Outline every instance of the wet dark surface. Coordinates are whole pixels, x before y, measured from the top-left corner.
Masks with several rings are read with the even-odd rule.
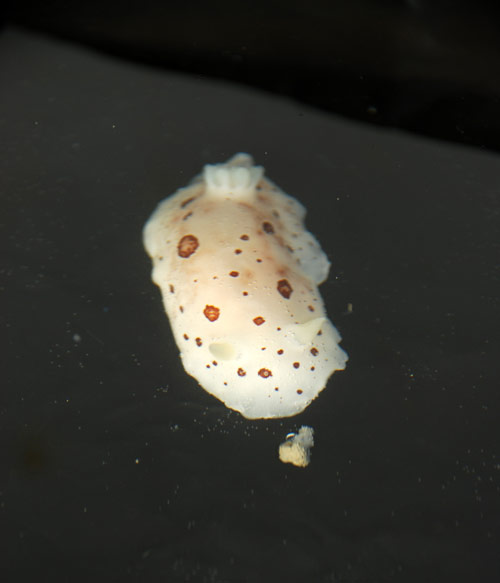
[[[317,582],[442,581],[499,580],[500,443],[498,425],[498,240],[500,164],[499,156],[356,124],[251,90],[127,64],[24,33],[6,31],[0,39],[0,187],[1,191],[4,378],[0,395],[0,532],[6,581],[31,581],[43,577],[52,581],[313,581]],[[335,374],[320,397],[298,418],[249,422],[205,393],[182,369],[141,240],[141,228],[159,200],[185,184],[207,162],[221,162],[237,151],[249,151],[277,184],[308,206],[308,225],[332,260],[332,274],[321,290],[331,318],[341,332],[350,360],[346,371]],[[279,463],[276,449],[287,433],[304,424],[313,425],[317,434],[310,467],[298,469]]]

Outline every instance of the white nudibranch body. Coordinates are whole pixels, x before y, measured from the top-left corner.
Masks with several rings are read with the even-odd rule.
[[[304,410],[325,386],[332,372],[345,368],[348,357],[339,346],[340,335],[328,319],[317,286],[327,278],[330,264],[314,236],[304,228],[305,208],[296,200],[283,192],[263,176],[263,167],[255,166],[250,155],[238,154],[225,163],[206,166],[202,175],[160,203],[144,227],[144,245],[153,262],[152,279],[161,289],[164,304],[185,370],[198,381],[205,390],[248,418],[273,418],[293,416]]]

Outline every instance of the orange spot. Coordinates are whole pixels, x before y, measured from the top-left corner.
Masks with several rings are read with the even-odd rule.
[[[187,334],[183,334],[183,336],[185,340],[189,340],[189,336]]]
[[[239,272],[237,271],[232,271],[228,274],[232,277],[237,277],[239,276]]]
[[[173,285],[171,284],[169,284],[169,287],[170,293],[174,293],[175,290]]]
[[[184,208],[193,201],[195,200],[195,197],[191,197],[182,202],[180,206],[182,208]]]
[[[262,368],[258,371],[258,375],[262,377],[263,378],[267,378],[271,376],[272,376],[272,372],[268,369],[264,368]]]
[[[262,325],[265,321],[265,319],[259,316],[253,319],[253,322],[258,326]]]
[[[234,253],[237,254],[241,254],[242,252],[242,250],[240,249],[235,249]]]
[[[242,377],[246,375],[246,371],[240,367],[241,368],[238,368],[237,372],[238,376]]]
[[[311,312],[314,312],[315,310],[313,306],[311,305],[309,305],[308,308]]]
[[[196,339],[195,337],[195,341],[198,347],[202,346],[202,342],[201,338],[197,337]]]
[[[285,299],[289,299],[293,291],[293,290],[290,284],[287,279],[283,279],[278,281],[277,286],[278,291]]]
[[[293,365],[294,368],[297,369],[300,367],[300,363],[298,362],[294,362]]]
[[[285,352],[284,351],[283,349],[279,349],[277,352],[278,355],[281,355]]]
[[[203,311],[204,314],[207,319],[211,322],[212,322],[216,321],[219,317],[220,313],[220,309],[217,307],[210,305],[206,305],[205,309]]]
[[[249,236],[246,234],[242,234],[244,235],[241,235],[240,239],[244,241],[248,241],[249,240]]]
[[[178,251],[178,255],[183,258],[187,258],[191,256],[197,249],[199,245],[198,239],[193,235],[186,235],[181,238],[179,242],[177,247]]]
[[[297,389],[296,393],[300,395],[304,392],[303,391],[302,389]]]

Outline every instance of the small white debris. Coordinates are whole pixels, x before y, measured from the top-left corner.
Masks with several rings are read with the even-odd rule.
[[[291,463],[296,466],[301,467],[306,467],[310,461],[310,449],[314,444],[314,431],[312,427],[306,426],[302,426],[297,434],[291,433],[287,435],[286,439],[279,447],[279,454],[280,460],[284,463]]]

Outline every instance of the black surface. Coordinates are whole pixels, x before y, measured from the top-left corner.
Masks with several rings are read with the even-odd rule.
[[[500,444],[498,426],[498,193],[500,165],[498,156],[357,125],[283,100],[224,84],[132,66],[14,30],[0,37],[0,179],[3,264],[2,272],[4,371],[0,401],[1,445],[0,528],[4,581],[285,581],[346,582],[497,581],[499,576]],[[238,150],[251,152],[276,183],[308,205],[308,225],[333,261],[332,274],[321,290],[350,358],[347,371],[336,373],[321,396],[299,417],[277,421],[249,422],[208,395],[182,369],[141,242],[141,227],[159,200],[187,182],[205,163],[224,160]],[[309,469],[298,469],[279,463],[276,449],[286,434],[303,423],[316,428],[316,444]]]
[[[284,3],[280,0],[218,0],[211,2],[192,0],[182,3],[162,2],[155,0],[88,0],[84,2],[61,0],[8,0],[4,8],[5,22],[79,42],[125,59],[167,69],[224,79],[291,97],[324,110],[375,124],[404,128],[413,132],[500,151],[500,79],[496,72],[500,70],[500,3],[490,0],[314,0]]]

